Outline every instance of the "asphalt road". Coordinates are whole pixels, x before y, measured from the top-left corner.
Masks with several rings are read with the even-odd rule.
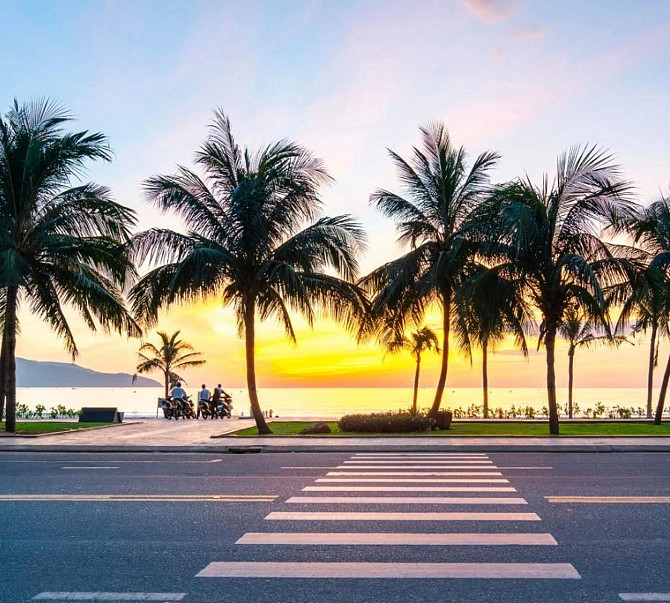
[[[670,600],[670,454],[491,453],[487,455],[366,456],[359,454],[64,454],[0,453],[0,601],[183,601],[187,603],[255,602],[375,602],[440,601],[466,603],[493,602],[612,602],[626,600]]]

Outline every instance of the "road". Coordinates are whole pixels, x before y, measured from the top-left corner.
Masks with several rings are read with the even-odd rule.
[[[0,463],[0,601],[183,601],[187,603],[315,601],[366,602],[446,601],[460,603],[670,601],[670,455],[658,453],[499,453],[383,454],[357,453],[242,454],[117,454],[1,453]]]

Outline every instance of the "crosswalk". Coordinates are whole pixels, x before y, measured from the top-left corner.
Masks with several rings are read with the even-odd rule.
[[[443,547],[443,562],[423,562],[403,556],[403,562],[380,562],[372,556],[367,560],[358,553],[356,563],[347,560],[347,549],[341,548],[341,559],[329,555],[326,561],[306,560],[302,561],[214,560],[195,575],[199,578],[291,578],[388,579],[411,578],[452,579],[581,579],[578,571],[561,557],[559,544],[551,534],[529,529],[542,520],[535,512],[523,510],[528,504],[486,453],[364,453],[356,454],[304,488],[302,494],[286,498],[287,509],[270,512],[265,518],[268,531],[245,533],[235,544],[241,546],[263,546],[272,552],[277,547],[296,547],[293,552],[304,557],[306,547],[403,547]],[[520,550],[533,551],[532,547],[553,547],[552,561],[535,561],[549,556],[537,555],[530,564]],[[474,547],[483,547],[487,558],[469,563],[467,552]],[[339,522],[353,522],[362,530],[348,531],[330,529]],[[310,530],[296,531],[297,522],[309,522]],[[404,530],[390,531],[391,522],[403,522]],[[294,531],[281,531],[285,525]],[[487,524],[496,529],[487,531]],[[301,510],[292,510],[297,504]]]

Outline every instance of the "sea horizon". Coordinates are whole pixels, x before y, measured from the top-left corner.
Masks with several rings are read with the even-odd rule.
[[[261,408],[275,416],[336,417],[351,413],[395,411],[410,408],[412,399],[412,387],[274,387],[258,389]],[[116,407],[128,416],[155,416],[158,398],[164,396],[162,387],[17,387],[17,404],[26,404],[33,410],[38,403],[49,409],[60,405],[77,410],[83,407]],[[625,388],[587,387],[573,389],[573,399],[582,412],[600,403],[609,408],[620,407],[637,409],[646,406],[646,388]],[[538,414],[547,404],[546,389],[541,387],[519,388],[489,388],[489,406],[492,412],[498,407],[507,412],[513,406],[518,410],[531,405]],[[467,410],[470,406],[482,406],[482,387],[446,387],[441,408]],[[234,416],[250,416],[247,388],[224,388],[233,396]],[[419,388],[418,408],[428,408],[432,403],[435,389],[431,387]],[[567,388],[557,388],[558,403],[563,406],[567,404]],[[198,387],[186,387],[187,392],[193,400],[197,399]],[[654,388],[654,405],[658,396],[658,388]]]

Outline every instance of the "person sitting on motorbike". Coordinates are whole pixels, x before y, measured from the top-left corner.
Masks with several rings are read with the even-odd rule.
[[[202,384],[202,388],[199,393],[198,399],[198,403],[196,419],[200,417],[201,409],[201,404],[205,406],[206,410],[209,405],[211,395],[210,391],[207,389],[205,384]]]
[[[177,382],[175,387],[171,390],[171,398],[174,400],[182,400],[180,399],[187,400],[187,395],[185,391],[182,387],[181,382]]]

